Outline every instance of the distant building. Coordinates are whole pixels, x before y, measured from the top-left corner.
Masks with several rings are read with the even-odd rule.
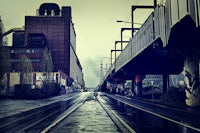
[[[20,63],[25,61],[20,59],[20,56],[23,55],[27,56],[30,60],[32,64],[33,70],[35,72],[45,72],[44,67],[41,66],[42,61],[46,59],[44,55],[50,55],[52,59],[53,67],[53,72],[57,72],[60,71],[67,75],[68,79],[66,79],[66,85],[68,86],[72,85],[72,83],[78,86],[84,86],[84,82],[83,78],[82,67],[76,53],[76,35],[72,20],[71,11],[71,7],[64,7],[60,8],[57,4],[53,3],[43,3],[37,11],[36,16],[25,16],[25,28],[23,32],[23,30],[13,31],[13,45],[10,47],[12,71],[15,72],[19,72],[21,68],[20,67]]]

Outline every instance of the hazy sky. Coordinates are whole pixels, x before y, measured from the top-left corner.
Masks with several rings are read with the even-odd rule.
[[[153,5],[153,0],[0,0],[0,15],[3,22],[6,31],[12,28],[24,27],[24,20],[25,16],[36,16],[36,11],[42,3],[47,2],[53,2],[59,4],[59,6],[72,6],[72,20],[75,25],[76,36],[77,42],[76,51],[80,61],[83,68],[84,77],[87,87],[96,87],[100,80],[100,67],[101,61],[105,69],[110,63],[110,50],[114,48],[114,42],[120,39],[120,29],[123,27],[131,27],[131,24],[123,23],[117,23],[116,20],[131,21],[131,5],[143,5],[147,4],[149,5]],[[136,23],[142,23],[146,18],[152,10],[137,10],[134,14],[134,19]],[[130,31],[125,31],[124,40],[129,40],[131,33]],[[134,26],[137,27],[137,25]]]

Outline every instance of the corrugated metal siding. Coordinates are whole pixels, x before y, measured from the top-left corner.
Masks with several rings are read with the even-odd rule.
[[[113,70],[117,71],[122,68],[125,64],[135,57],[142,51],[147,47],[148,47],[151,42],[156,38],[160,36],[163,42],[164,46],[165,47],[168,43],[169,38],[171,30],[172,27],[178,22],[186,16],[191,15],[191,17],[199,28],[200,24],[200,0],[166,0],[165,6],[158,6],[155,10],[154,14],[153,16],[153,12],[143,25],[139,31],[134,35],[134,39],[132,39],[123,51],[117,58],[115,63],[113,63],[105,77],[106,78]]]
[[[198,23],[198,27],[200,27],[200,0],[197,0],[196,4],[197,2],[197,14],[198,18],[197,16]]]
[[[170,4],[171,9],[170,7],[171,11],[171,16],[172,26],[176,24],[179,20],[178,7],[178,1],[176,0],[171,0],[171,4],[170,2],[171,6]]]
[[[168,0],[167,3],[168,4],[170,4],[170,12],[171,16],[170,14],[171,20],[171,26],[173,26],[179,21],[185,17],[185,16],[190,15],[193,20],[196,24],[196,25],[200,25],[198,24],[199,18],[199,11],[200,13],[198,6],[199,8],[199,0]]]
[[[154,26],[155,24],[154,30],[155,38],[160,37],[161,37],[162,41],[163,41],[163,45],[166,46],[166,28],[165,24],[166,26],[165,17],[165,7],[163,6],[157,6],[154,13]]]
[[[179,15],[179,19],[181,19],[187,15],[188,13],[188,11],[187,0],[179,0],[178,3],[179,5],[177,10],[178,10]]]
[[[129,41],[129,44],[125,47],[123,51],[118,57],[115,63],[116,63],[116,71],[118,71],[118,69],[122,68],[120,67],[126,64],[131,58],[131,45]]]
[[[197,4],[196,8],[197,16],[197,22],[198,20],[197,26],[200,27],[200,0],[196,0],[196,4]]]
[[[118,57],[116,61],[116,71],[117,71],[122,67],[128,62],[136,56],[142,51],[149,46],[152,41],[153,41],[155,37],[154,36],[153,16],[154,16],[152,12],[151,14],[147,19],[143,25],[142,25],[140,29],[134,36],[134,37],[125,48],[121,54]]]
[[[165,19],[166,33],[166,44],[168,44],[169,36],[170,36],[171,26],[171,20],[172,22],[171,17],[171,11],[170,2],[172,1],[168,0],[167,0],[165,8]]]
[[[77,62],[78,60],[75,52],[72,47],[71,45],[70,50],[70,77],[72,78],[76,81],[78,81],[78,83],[83,84],[82,82],[83,80],[82,70],[80,68]]]
[[[152,13],[145,22],[142,26],[140,30],[137,32],[131,44],[132,44],[132,58],[133,58],[146,48],[148,47],[150,43],[154,40],[155,36],[154,38],[154,31],[153,27],[154,29],[153,17],[153,13]]]
[[[197,0],[188,0],[188,5],[189,3],[188,7],[189,5],[189,13],[191,17],[194,21],[195,22],[196,22],[196,18],[195,5],[196,5],[195,2]]]
[[[159,6],[157,6],[154,12],[154,18],[155,30],[154,28],[155,34],[154,32],[155,36],[156,37],[160,36],[160,25],[159,27],[160,23],[159,12]]]
[[[72,21],[70,24],[70,42],[72,45],[74,50],[76,51],[76,36],[75,32]]]

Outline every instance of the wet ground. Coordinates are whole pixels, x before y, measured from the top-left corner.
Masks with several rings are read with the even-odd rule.
[[[52,133],[54,132],[65,133],[107,133],[119,133],[118,129],[111,119],[109,118],[107,114],[95,98],[91,95],[89,95],[85,103],[79,108],[69,116],[61,123],[51,130]]]
[[[72,94],[63,95],[46,99],[34,100],[28,100],[12,99],[1,99],[0,102],[0,119],[8,116],[14,115],[20,113],[25,112],[29,110],[41,107],[49,104],[54,103],[58,101],[62,101],[70,98],[71,97],[77,97],[75,96],[79,97],[79,93],[70,93]]]

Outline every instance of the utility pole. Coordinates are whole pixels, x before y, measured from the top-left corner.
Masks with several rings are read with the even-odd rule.
[[[100,68],[100,84],[103,79],[103,65],[101,61]]]

